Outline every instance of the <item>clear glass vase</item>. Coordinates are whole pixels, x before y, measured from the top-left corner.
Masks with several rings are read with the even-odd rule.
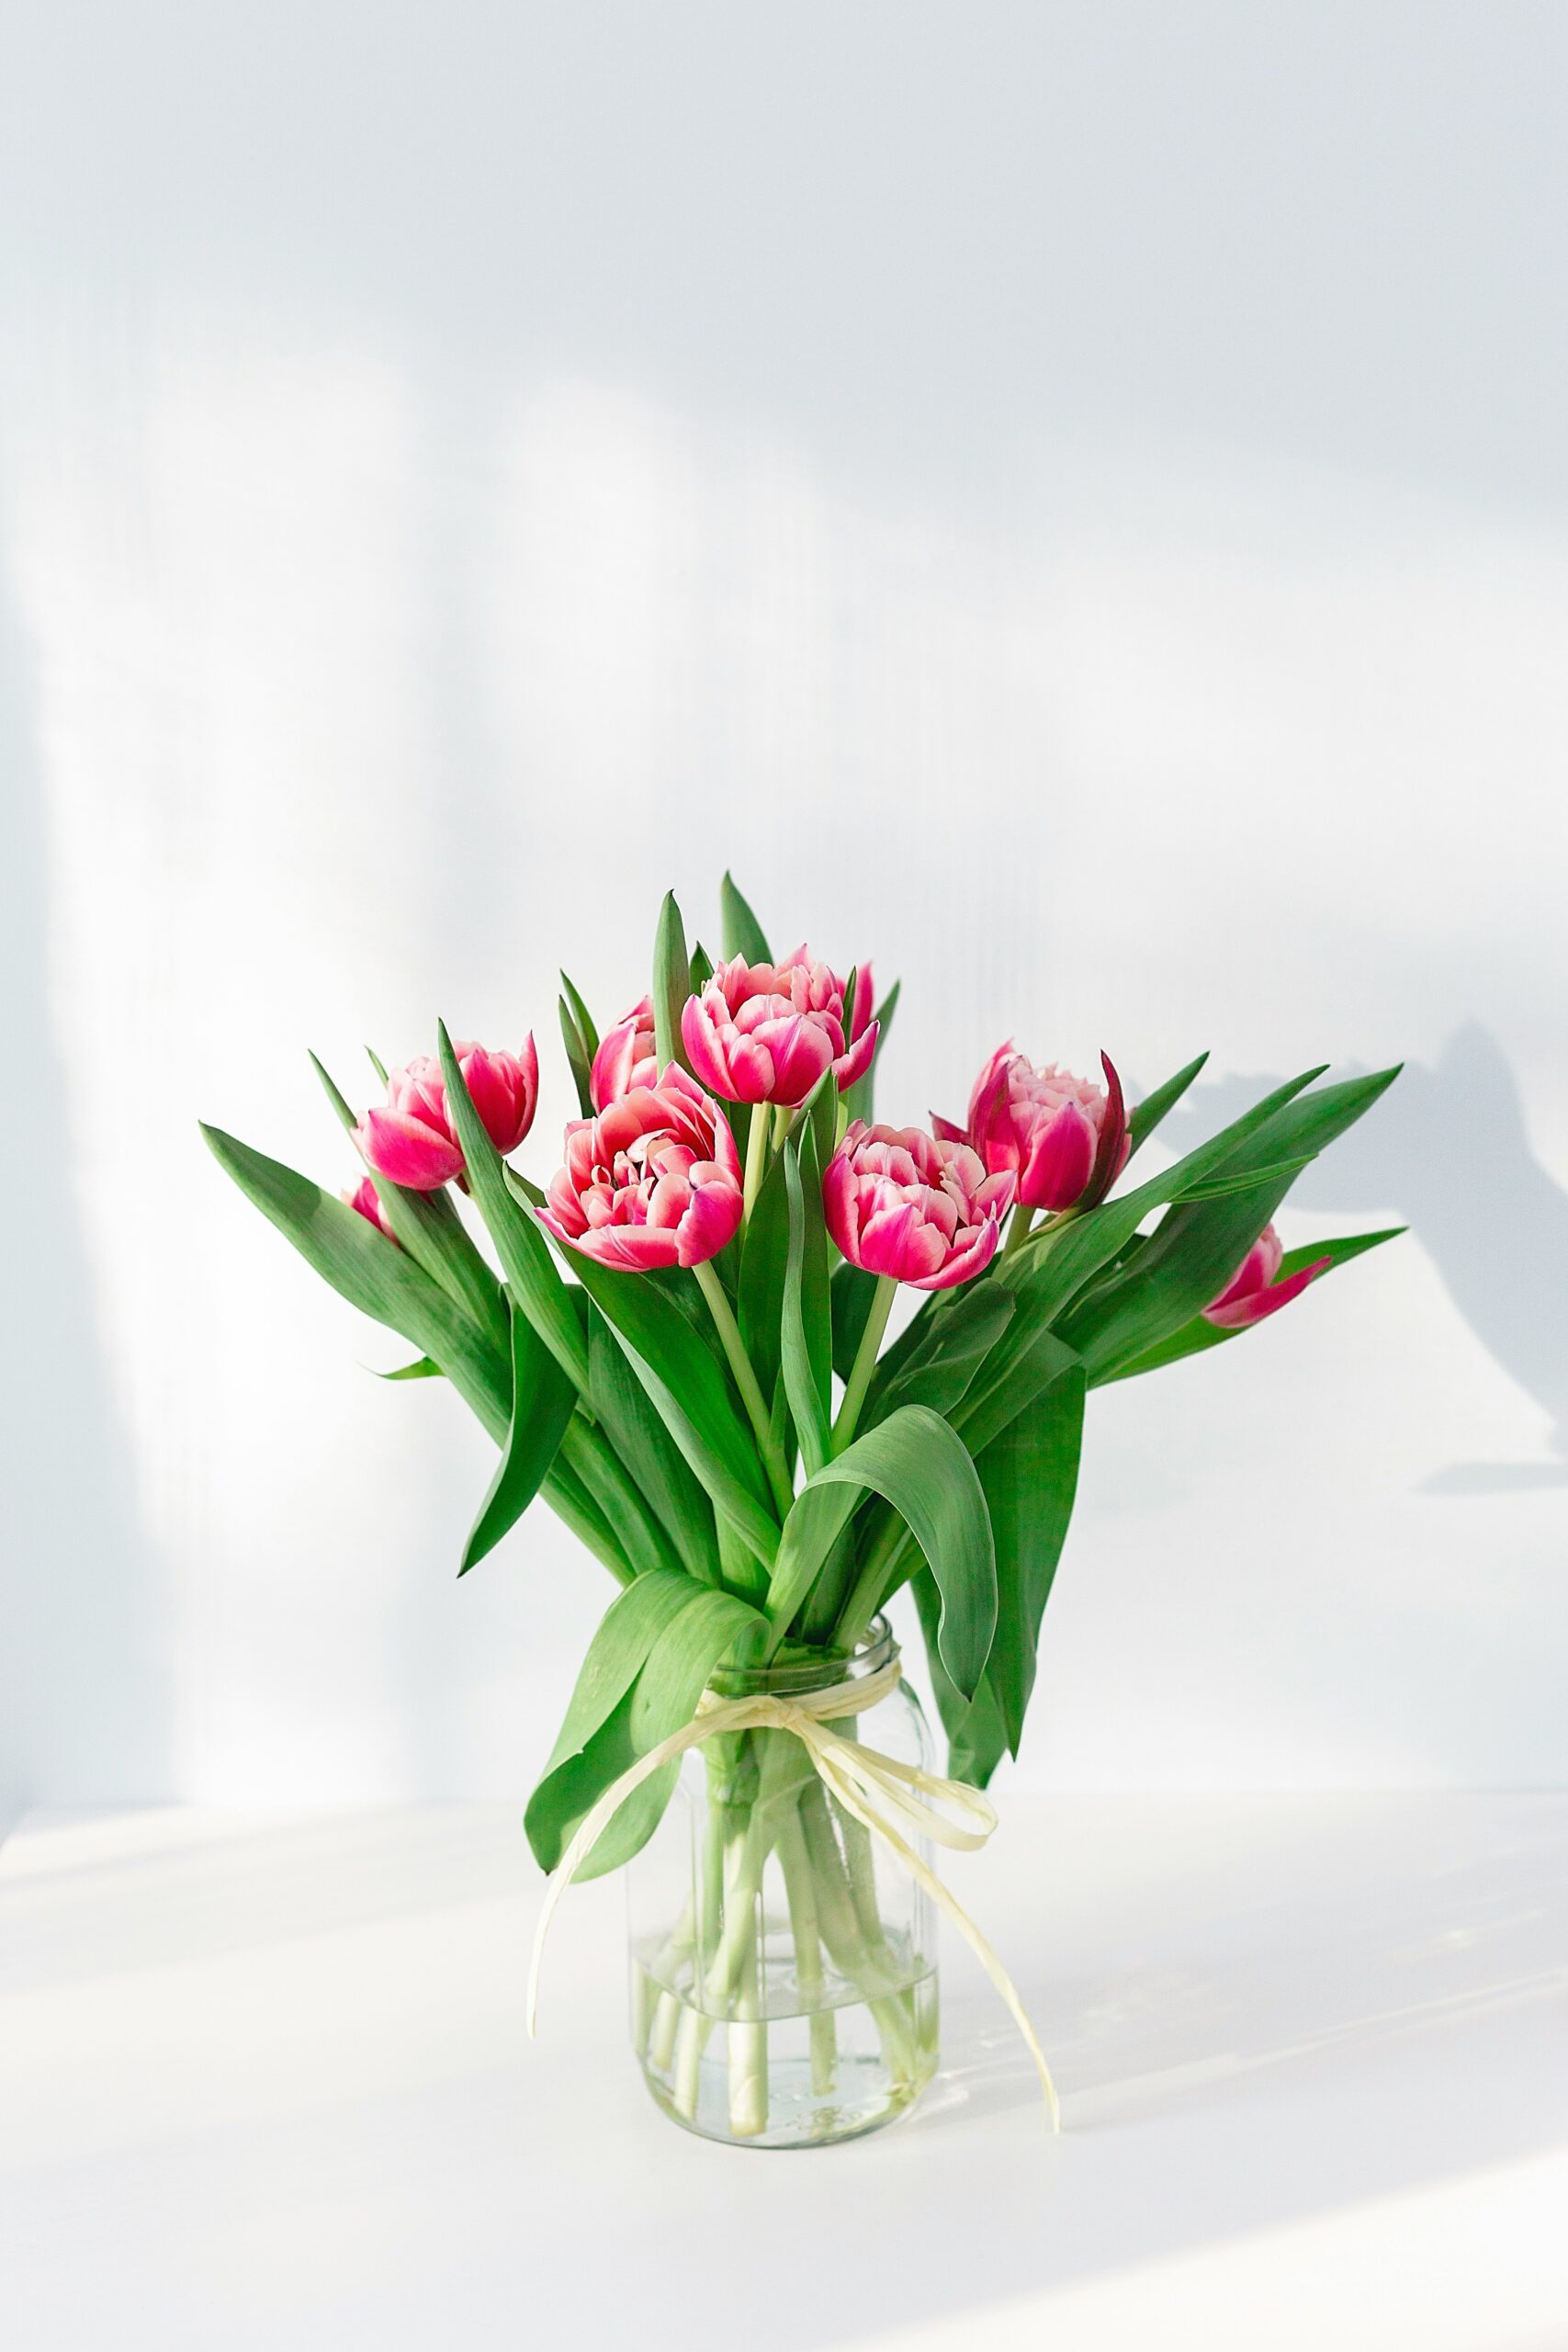
[[[685,2129],[730,2143],[767,2147],[817,2146],[877,2128],[909,2107],[934,2073],[939,2041],[934,1908],[888,1849],[831,1796],[794,1732],[772,1728],[721,1735],[690,1752],[660,1828],[627,1870],[633,2041],[655,2100]],[[872,1675],[898,1655],[886,1624],[878,1619],[852,1660],[820,1657],[716,1678],[715,1693],[728,1699],[766,1691],[790,1696]],[[930,1741],[919,1703],[902,1682],[862,1714],[835,1718],[831,1729],[906,1764],[931,1768]]]

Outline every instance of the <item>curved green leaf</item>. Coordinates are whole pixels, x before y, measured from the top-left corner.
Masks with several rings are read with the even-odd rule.
[[[959,1690],[972,1697],[985,1667],[997,1623],[998,1594],[995,1553],[984,1492],[968,1450],[946,1421],[924,1406],[905,1406],[859,1439],[808,1480],[786,1520],[769,1589],[768,1615],[777,1635],[785,1631],[863,1490],[879,1494],[904,1519],[931,1567],[942,1600],[937,1645],[944,1666]]]
[[[511,1311],[512,1406],[509,1429],[501,1459],[465,1547],[459,1575],[465,1574],[502,1540],[537,1493],[559,1447],[578,1398],[575,1385],[552,1357],[525,1317],[513,1305]]]
[[[497,1250],[512,1295],[581,1394],[588,1387],[586,1351],[581,1330],[543,1235],[533,1216],[513,1196],[505,1167],[474,1106],[444,1022],[438,1024],[439,1050],[446,1097],[463,1154],[470,1192]]]
[[[980,1453],[976,1466],[987,1499],[997,1553],[998,1603],[997,1634],[986,1668],[986,1682],[996,1697],[1010,1749],[1016,1757],[1034,1679],[1040,1627],[1073,1509],[1080,1456],[1086,1384],[1085,1367],[1075,1360]]]
[[[750,1634],[760,1641],[765,1626],[758,1612],[734,1596],[698,1587],[679,1572],[656,1571],[639,1578],[613,1604],[593,1638],[551,1757],[527,1806],[525,1825],[531,1847],[543,1868],[553,1871],[578,1824],[607,1788],[637,1758],[692,1719],[703,1689],[726,1657]],[[590,1878],[614,1868],[643,1845],[665,1809],[678,1770],[678,1762],[656,1773],[620,1807],[579,1874]]]
[[[502,1439],[510,1420],[510,1369],[506,1356],[491,1343],[443,1287],[364,1216],[310,1180],[221,1131],[204,1124],[200,1130],[218,1161],[249,1199],[328,1283],[356,1308],[400,1333],[441,1368],[495,1439]]]

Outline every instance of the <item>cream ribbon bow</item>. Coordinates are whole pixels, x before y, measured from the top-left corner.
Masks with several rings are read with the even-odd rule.
[[[899,1829],[957,1851],[981,1849],[998,1826],[997,1812],[982,1792],[908,1765],[831,1730],[833,1718],[865,1713],[897,1686],[902,1668],[896,1658],[864,1678],[795,1695],[760,1693],[728,1701],[705,1693],[695,1718],[637,1760],[595,1803],[578,1828],[550,1881],[534,1939],[527,1990],[527,2030],[535,2036],[541,1956],[556,1906],[619,1806],[640,1784],[685,1750],[725,1733],[767,1727],[790,1732],[801,1741],[824,1785],[847,1813],[888,1845],[916,1882],[963,1935],[999,1992],[1027,2045],[1040,2077],[1051,2130],[1060,2131],[1059,2103],[1043,2052],[1016,1988],[991,1944]]]

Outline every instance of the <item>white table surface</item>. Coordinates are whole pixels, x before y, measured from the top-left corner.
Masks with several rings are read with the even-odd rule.
[[[539,2043],[523,2031],[522,1975],[540,1886],[511,1813],[487,1807],[237,1817],[178,1811],[24,1820],[0,1853],[0,2334],[9,2352],[347,2352],[499,2346],[809,2352],[816,2346],[1028,2346],[1553,2352],[1568,2345],[1568,1796],[1012,1801],[990,1850],[950,1865],[953,1881],[1010,1964],[1055,2061],[1067,2131],[1048,2141],[1029,2063],[990,1987],[951,1934],[944,1940],[944,2070],[917,2114],[865,2140],[807,2155],[728,2151],[682,2134],[653,2109],[626,2047],[620,1894],[613,1880],[573,1892],[549,1953]]]

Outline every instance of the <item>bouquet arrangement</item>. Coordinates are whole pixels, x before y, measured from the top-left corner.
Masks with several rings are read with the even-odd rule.
[[[1269,1220],[1300,1170],[1375,1102],[1393,1070],[1321,1086],[1308,1070],[1172,1166],[1129,1186],[1127,1164],[1201,1071],[1202,1055],[1130,1108],[1109,1057],[1100,1086],[999,1046],[976,1077],[964,1123],[875,1124],[873,1090],[898,988],[877,1001],[869,964],[842,975],[801,947],[780,961],[727,875],[719,962],[689,941],[672,895],[658,923],[651,989],[603,1033],[564,977],[559,1024],[581,1106],[547,1188],[512,1164],[535,1119],[538,1059],[440,1036],[438,1054],[378,1075],[387,1099],[360,1116],[316,1064],[367,1172],[341,1197],[214,1128],[207,1140],[243,1191],[349,1303],[401,1334],[418,1352],[393,1378],[446,1376],[498,1442],[499,1463],[463,1548],[460,1574],[487,1555],[541,1494],[620,1588],[595,1634],[525,1820],[530,1845],[557,1886],[647,1851],[634,1925],[635,2038],[651,2086],[677,2120],[720,2137],[767,2143],[841,2137],[907,2106],[936,2063],[932,1904],[958,1919],[1037,2045],[999,1962],[930,1869],[929,1843],[979,1844],[996,1819],[980,1790],[1022,1736],[1044,1611],[1073,1507],[1087,1392],[1233,1341],[1386,1233],[1282,1250]],[[881,1611],[910,1584],[948,1749],[948,1778],[937,1778]],[[887,1336],[901,1288],[915,1306]]]

